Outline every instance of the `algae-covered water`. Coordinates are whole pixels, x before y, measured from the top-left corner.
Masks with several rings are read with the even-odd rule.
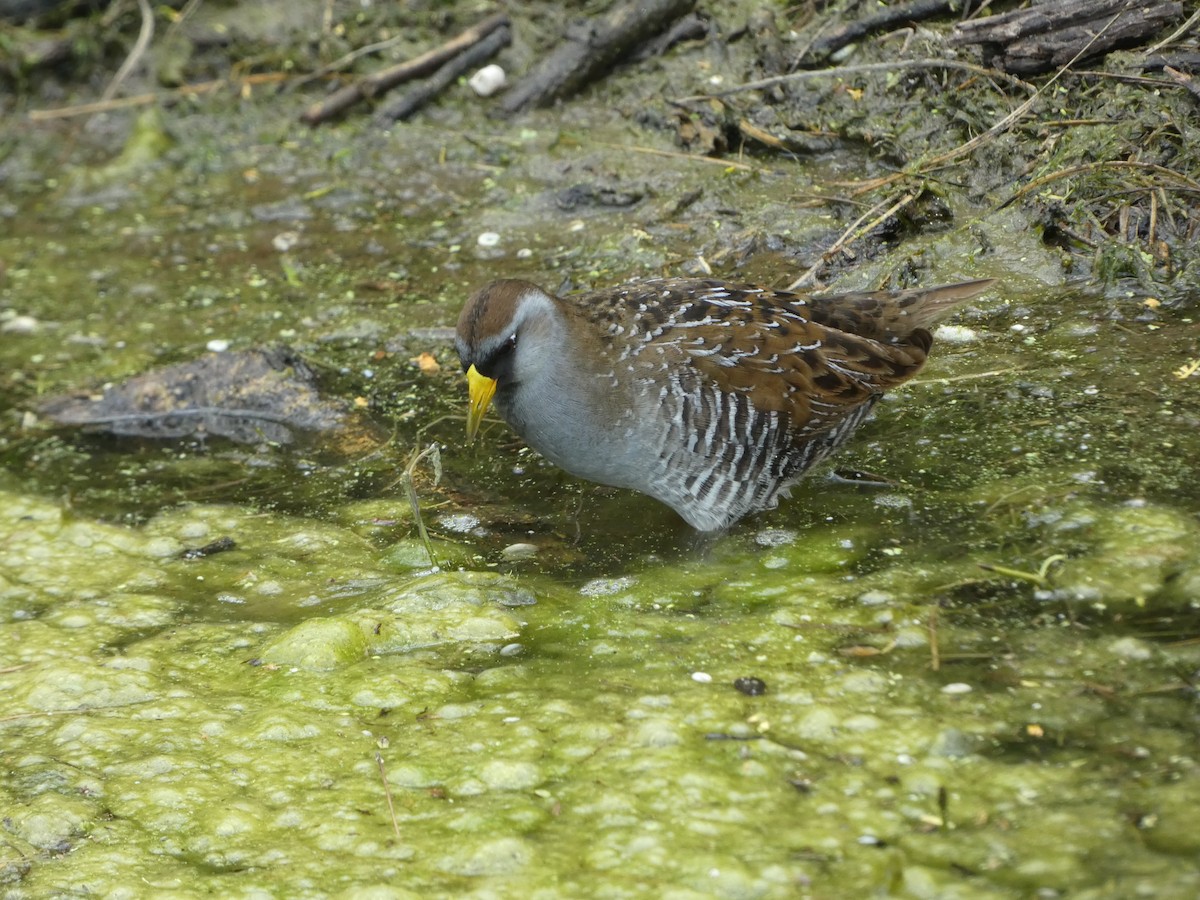
[[[866,482],[817,473],[782,506],[705,543],[650,499],[579,483],[542,463],[497,422],[473,448],[461,442],[464,390],[447,334],[471,286],[504,274],[583,286],[714,265],[721,276],[789,281],[805,249],[840,234],[846,222],[798,200],[874,163],[853,153],[732,168],[619,148],[673,149],[668,137],[632,128],[618,109],[535,114],[512,126],[438,118],[382,133],[352,126],[306,133],[258,108],[211,111],[178,107],[156,119],[108,118],[113,134],[150,135],[156,152],[112,167],[102,135],[50,124],[9,152],[0,240],[0,765],[0,889],[4,896],[553,897],[1191,897],[1200,894],[1198,398],[1196,299],[1107,290],[1072,276],[1022,215],[949,199],[955,220],[857,268],[836,286],[859,287],[903,267],[927,284],[988,275],[1001,283],[944,329],[923,377],[888,400],[833,467],[871,474]],[[92,392],[160,366],[283,342],[315,366],[324,389],[378,426],[378,440],[134,439],[54,427],[37,409],[45,396]],[[441,443],[441,482],[426,459],[413,471],[437,566],[419,542],[400,472],[428,444]],[[225,552],[186,554],[225,538]]]

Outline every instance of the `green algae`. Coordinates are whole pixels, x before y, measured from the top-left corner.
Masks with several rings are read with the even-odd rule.
[[[40,895],[82,880],[118,893],[133,882],[186,891],[203,882],[226,891],[323,895],[381,879],[418,893],[584,894],[599,884],[616,893],[778,897],[843,891],[1003,897],[1045,890],[1135,890],[1140,883],[1177,895],[1195,886],[1192,808],[1180,801],[1197,779],[1188,695],[1175,673],[1197,661],[1192,647],[1116,637],[1101,618],[1006,627],[1003,641],[969,609],[941,612],[939,670],[930,672],[929,607],[912,577],[946,578],[946,564],[919,552],[855,578],[831,569],[810,551],[829,537],[771,528],[731,537],[700,559],[669,561],[569,589],[556,580],[528,577],[519,586],[488,572],[422,576],[394,585],[366,567],[375,550],[331,527],[278,516],[239,517],[228,507],[176,510],[137,530],[62,519],[53,503],[4,498],[3,546],[34,542],[56,556],[68,548],[110,547],[91,561],[94,578],[124,590],[71,603],[54,573],[6,555],[4,570],[23,590],[4,594],[6,731],[7,875],[12,896]],[[454,640],[448,613],[467,623],[489,603],[525,618],[517,653],[500,653],[497,636],[466,627],[467,655],[424,644],[396,644],[385,629],[360,628],[389,612]],[[271,560],[224,554],[186,564],[167,550],[184,535],[206,537],[217,523],[246,542],[303,555],[305,571],[291,586]],[[269,664],[271,647],[332,622],[358,634],[336,670]],[[212,605],[225,566],[268,571],[272,603],[235,605],[237,619]],[[884,656],[845,653],[882,635],[898,638]],[[748,698],[731,685],[746,674],[764,679],[767,693]],[[376,755],[392,792],[399,838],[391,824]],[[962,557],[950,566],[964,576],[974,564]]]

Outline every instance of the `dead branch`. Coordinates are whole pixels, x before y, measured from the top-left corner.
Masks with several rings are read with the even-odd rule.
[[[301,117],[306,124],[315,126],[340,114],[358,102],[386,92],[401,83],[433,73],[448,62],[498,29],[508,26],[510,21],[507,13],[496,13],[464,31],[446,43],[417,57],[375,73],[343,88],[305,110]]]
[[[511,42],[511,30],[507,27],[502,27],[489,34],[480,41],[447,62],[440,68],[423,84],[380,109],[375,118],[377,123],[386,124],[407,119],[444,90],[467,71],[478,66]]]
[[[988,63],[1009,72],[1026,75],[1050,71],[1081,55],[1080,48],[1087,47],[1090,56],[1102,55],[1112,50],[1141,43],[1169,23],[1182,17],[1183,5],[1176,0],[1055,0],[1000,15],[977,19],[957,25],[951,40],[958,44],[985,44],[992,51]],[[1103,34],[1096,33],[1103,24]]]
[[[836,28],[813,43],[803,56],[815,60],[825,60],[834,52],[870,34],[894,29],[911,23],[954,14],[967,16],[985,4],[983,0],[968,0],[964,3],[959,0],[910,0],[910,2],[885,7],[872,15]]]
[[[574,23],[569,27],[562,43],[501,99],[500,107],[506,115],[532,107],[548,105],[556,100],[569,96],[605,73],[640,44],[692,9],[695,0],[641,0],[620,5],[604,16]]]

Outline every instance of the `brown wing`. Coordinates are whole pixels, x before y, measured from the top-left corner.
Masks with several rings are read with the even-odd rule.
[[[931,340],[928,332],[914,333],[912,342],[903,345],[885,344],[786,315],[775,318],[776,328],[758,321],[740,322],[738,341],[731,356],[696,356],[692,365],[719,388],[744,394],[757,410],[785,412],[796,435],[810,435],[833,429],[860,406],[911,377],[923,366]]]
[[[918,328],[904,340],[894,339],[886,343],[813,322],[802,296],[711,280],[665,280],[646,282],[604,295],[585,295],[580,298],[594,322],[624,322],[617,343],[630,355],[644,358],[649,348],[660,348],[689,366],[679,375],[687,380],[689,372],[723,391],[744,396],[758,411],[785,413],[797,437],[833,430],[862,404],[908,379],[923,365],[932,340],[928,332]],[[875,295],[862,295],[874,303]]]

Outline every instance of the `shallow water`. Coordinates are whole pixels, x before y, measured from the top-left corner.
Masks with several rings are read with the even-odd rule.
[[[955,211],[975,227],[929,233],[852,274],[859,287],[905,258],[930,282],[994,275],[1002,285],[957,317],[921,378],[888,400],[833,466],[873,474],[872,485],[815,475],[782,506],[705,543],[647,498],[579,483],[535,458],[498,422],[474,448],[461,445],[464,388],[444,333],[472,284],[508,273],[587,285],[682,269],[758,227],[793,248],[843,227],[820,210],[796,210],[786,194],[833,176],[844,161],[772,162],[773,174],[733,172],[563,140],[548,114],[484,142],[438,125],[410,125],[401,136],[326,130],[278,141],[285,124],[178,112],[167,120],[180,142],[157,164],[114,176],[72,178],[89,146],[45,172],[35,142],[10,155],[0,325],[31,317],[0,341],[0,723],[3,896],[106,895],[601,897],[1182,897],[1200,894],[1196,689],[1200,596],[1197,380],[1175,374],[1197,351],[1196,298],[1156,308],[1146,297],[1067,287],[1060,260],[1014,212]],[[244,447],[212,439],[156,443],[55,431],[29,414],[43,395],[88,389],[201,354],[212,339],[241,348],[286,341],[321,368],[330,394],[358,399],[391,440],[353,451],[329,441]],[[417,482],[441,572],[432,574],[397,477],[412,450],[441,441],[444,480],[419,467]],[[632,208],[563,208],[556,198],[577,180],[655,186]],[[723,274],[785,281],[790,273],[769,252]],[[179,555],[223,536],[235,549],[190,561]],[[596,134],[621,143],[620,121],[595,114]],[[409,359],[430,350],[443,371],[423,376]],[[674,200],[696,190],[702,199],[678,213]],[[476,244],[486,230],[502,235],[498,248]]]

